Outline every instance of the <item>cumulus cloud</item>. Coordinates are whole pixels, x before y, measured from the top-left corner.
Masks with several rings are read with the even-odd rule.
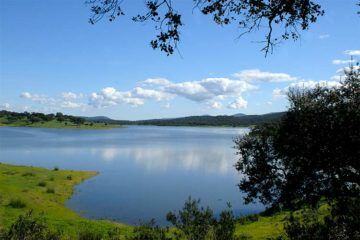
[[[211,108],[215,109],[219,109],[225,106],[231,109],[239,109],[246,108],[248,103],[243,97],[243,93],[258,89],[257,83],[265,82],[272,83],[277,83],[299,81],[299,79],[286,73],[270,72],[264,72],[257,69],[247,69],[232,75],[232,78],[222,77],[214,77],[191,81],[173,82],[165,78],[149,78],[140,82],[133,88],[120,90],[113,87],[105,87],[97,91],[85,95],[81,93],[67,92],[63,92],[59,97],[51,98],[44,95],[32,94],[28,92],[21,93],[21,97],[38,103],[47,104],[53,107],[68,108],[77,108],[89,106],[99,108],[119,105],[123,104],[137,107],[142,105],[151,100],[166,103],[159,105],[166,108],[170,107],[169,101],[177,97],[184,98],[194,102],[206,105]],[[87,96],[87,102],[84,102],[84,96]]]
[[[52,98],[45,95],[33,94],[28,92],[24,92],[20,94],[20,97],[34,102],[43,105],[43,107],[54,109],[61,108],[78,108],[83,107],[86,105],[83,103],[74,101],[82,97],[82,94],[77,94],[70,92],[66,92],[62,93],[60,98]]]
[[[140,85],[167,85],[171,82],[168,79],[164,78],[149,78],[145,80],[141,82],[140,81]]]
[[[233,76],[241,80],[249,82],[269,82],[274,83],[297,81],[297,78],[285,73],[284,73],[263,72],[258,69],[247,69],[249,70],[244,70],[237,73],[233,74]]]
[[[313,89],[318,86],[328,88],[336,88],[342,85],[337,81],[325,81],[327,80],[319,81],[315,81],[309,80],[311,81],[300,81],[295,83],[291,83],[290,85],[286,87],[281,89],[279,88],[275,88],[272,93],[274,97],[282,97],[286,96],[289,90],[290,89],[294,88],[305,89]]]
[[[158,101],[167,100],[171,99],[172,97],[173,96],[169,94],[161,91],[150,89],[146,89],[139,87],[135,87],[132,92],[131,95],[138,98],[150,99],[154,99]]]
[[[221,109],[222,108],[222,104],[219,102],[213,101],[215,102],[210,102],[209,105],[210,108],[215,109]]]
[[[81,93],[77,94],[72,92],[63,92],[61,95],[62,98],[66,101],[71,101],[79,99],[83,97],[83,94]]]
[[[120,104],[128,104],[133,106],[136,107],[144,104],[144,100],[139,98],[133,97],[131,92],[128,91],[124,92],[119,91],[112,87],[106,87],[101,90],[101,91],[97,93],[93,93],[90,95],[89,104],[95,107],[106,107],[115,105]]]
[[[348,64],[353,63],[356,61],[354,60],[342,60],[336,59],[332,61],[333,64],[337,65],[344,64]]]
[[[228,108],[233,109],[240,109],[247,108],[247,104],[248,104],[246,100],[245,100],[241,97],[236,98],[234,102],[229,103]]]
[[[343,52],[346,54],[352,56],[360,56],[360,50],[347,50]]]
[[[79,108],[87,106],[83,103],[79,103],[70,101],[64,101],[60,103],[60,107],[65,108]]]
[[[0,104],[0,109],[9,110],[11,109],[11,105],[8,103],[3,103],[5,104]]]
[[[193,101],[200,102],[210,101],[216,99],[223,99],[227,97],[235,97],[239,95],[244,92],[255,89],[258,87],[241,80],[234,80],[227,78],[207,78],[202,80],[189,82],[175,83],[170,82],[165,86],[161,87],[163,91],[177,96],[180,96]]]
[[[53,100],[53,99],[48,97],[44,95],[32,94],[28,92],[24,92],[20,94],[20,97],[26,99],[43,104],[49,103],[54,101]]]

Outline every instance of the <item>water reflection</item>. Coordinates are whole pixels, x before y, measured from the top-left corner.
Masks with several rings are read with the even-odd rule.
[[[234,153],[232,138],[247,133],[248,129],[159,127],[129,127],[125,128],[102,131],[57,129],[13,128],[0,128],[0,162],[39,166],[51,168],[55,166],[62,168],[80,170],[94,170],[100,172],[98,176],[84,182],[76,187],[75,195],[67,202],[67,206],[73,209],[85,217],[115,219],[121,222],[132,224],[137,224],[139,219],[148,220],[155,217],[159,224],[166,224],[164,217],[169,210],[175,210],[181,208],[184,202],[190,195],[195,198],[201,198],[203,204],[211,206],[216,214],[226,207],[226,202],[231,202],[235,211],[240,214],[256,212],[264,208],[256,204],[243,206],[242,195],[236,186],[241,176],[236,172],[233,166],[236,160]]]
[[[223,174],[226,174],[234,166],[234,157],[232,153],[228,151],[220,151],[216,148],[207,149],[203,148],[186,148],[182,149],[154,147],[139,147],[119,148],[112,147],[108,148],[98,149],[95,148],[91,149],[92,154],[99,155],[103,161],[120,161],[124,158],[130,158],[137,164],[143,167],[148,171],[166,171],[171,168],[190,170],[201,170],[209,173],[216,172]]]

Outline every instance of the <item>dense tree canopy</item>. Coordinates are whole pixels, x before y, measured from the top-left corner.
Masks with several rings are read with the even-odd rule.
[[[246,202],[251,202],[258,199],[263,203],[275,207],[283,207],[294,209],[304,206],[315,206],[325,199],[331,207],[331,217],[325,219],[325,223],[318,223],[316,218],[311,221],[294,221],[289,224],[286,229],[290,239],[360,239],[360,233],[358,227],[360,223],[360,84],[360,66],[352,66],[346,72],[346,78],[339,88],[318,87],[314,89],[292,89],[289,93],[290,108],[280,122],[256,127],[247,136],[235,140],[239,156],[236,167],[244,176],[239,185],[240,189],[247,193]],[[316,222],[316,224],[305,225],[312,222]]]
[[[235,140],[240,158],[236,166],[237,170],[245,174],[245,178],[241,180],[240,188],[249,194],[245,199],[249,202],[259,198],[263,203],[268,204],[294,206],[295,202],[302,203],[317,203],[320,198],[337,199],[343,196],[352,197],[358,197],[360,193],[360,107],[360,69],[352,67],[346,74],[346,79],[339,88],[318,87],[314,89],[292,89],[289,93],[290,108],[279,123],[260,126],[255,128],[244,138]]]
[[[272,52],[274,46],[284,40],[292,39],[297,40],[300,36],[299,30],[308,30],[311,24],[316,22],[319,16],[323,15],[324,11],[317,1],[305,0],[193,0],[194,4],[194,10],[199,10],[202,14],[212,16],[213,21],[217,24],[222,25],[236,24],[242,31],[239,37],[247,33],[258,31],[262,29],[266,29],[265,38],[258,41],[264,44],[263,50],[266,55]],[[172,54],[177,47],[180,40],[180,28],[184,25],[182,15],[176,9],[172,0],[147,0],[145,3],[145,12],[132,17],[132,20],[136,22],[145,22],[150,21],[154,23],[158,32],[154,39],[150,42],[152,48],[161,50],[168,55]],[[94,24],[105,17],[110,21],[114,21],[117,17],[125,15],[122,6],[123,0],[87,0],[86,3],[90,8],[92,14],[89,21]],[[274,28],[278,28],[276,32]]]

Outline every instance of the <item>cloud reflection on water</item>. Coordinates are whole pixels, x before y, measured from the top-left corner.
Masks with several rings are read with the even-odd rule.
[[[125,148],[109,147],[98,149],[92,149],[92,153],[99,156],[104,161],[122,161],[124,158],[133,160],[138,165],[143,166],[148,172],[157,171],[166,171],[172,168],[180,168],[186,170],[203,170],[208,173],[217,173],[226,174],[230,170],[232,170],[236,159],[233,151],[222,151],[217,148],[184,148],[180,149],[159,147],[133,147]]]

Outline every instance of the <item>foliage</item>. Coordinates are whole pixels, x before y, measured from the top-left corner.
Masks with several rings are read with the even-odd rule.
[[[102,234],[98,232],[94,231],[90,229],[86,228],[86,229],[81,230],[78,235],[78,240],[102,240],[103,238]]]
[[[223,115],[215,116],[192,116],[179,118],[167,119],[137,120],[139,121],[125,121],[107,120],[111,123],[115,123],[127,125],[146,125],[169,126],[224,126],[239,127],[256,125],[268,122],[279,120],[284,113],[282,111],[277,113],[272,113],[260,115],[254,115],[232,116]]]
[[[239,37],[247,33],[258,31],[265,28],[266,30],[265,40],[260,42],[265,44],[263,50],[266,54],[273,51],[273,46],[283,40],[291,39],[296,40],[301,36],[298,29],[307,30],[311,24],[316,22],[318,17],[324,14],[321,6],[314,1],[306,0],[295,0],[291,1],[277,0],[273,1],[267,0],[193,0],[194,4],[194,10],[199,10],[203,15],[212,15],[214,23],[221,25],[228,25],[234,23],[243,30]],[[169,0],[149,0],[145,2],[146,12],[131,18],[136,22],[144,22],[149,21],[153,22],[158,33],[155,38],[150,42],[152,49],[158,49],[168,55],[173,54],[180,40],[180,29],[184,24],[182,20],[182,16],[174,7],[173,1]],[[121,7],[122,0],[86,0],[85,3],[90,6],[91,16],[89,21],[92,25],[99,21],[105,16],[112,22],[118,17],[125,15]],[[275,27],[283,29],[283,33],[278,36],[273,37]]]
[[[214,218],[212,210],[208,207],[204,208],[199,206],[201,200],[194,200],[190,198],[185,202],[183,209],[178,212],[177,214],[173,212],[169,212],[167,215],[167,220],[175,226],[179,230],[176,234],[177,239],[198,240],[212,240],[230,240],[235,238],[235,218],[231,210],[231,206],[232,205],[228,204],[228,209],[221,212],[219,219]]]
[[[250,202],[257,198],[266,204],[293,206],[297,203],[305,203],[316,204],[320,198],[325,196],[328,200],[335,199],[341,196],[359,196],[359,179],[360,164],[358,160],[360,156],[360,109],[360,71],[354,68],[347,72],[347,77],[341,88],[324,88],[320,87],[310,90],[293,89],[289,94],[290,108],[280,122],[256,127],[244,138],[235,140],[237,150],[240,157],[235,168],[246,176],[238,186],[247,193],[246,201]]]
[[[87,122],[84,117],[78,117],[69,115],[65,115],[59,112],[55,114],[48,114],[32,112],[33,113],[25,112],[21,113],[8,111],[4,110],[0,110],[0,126],[4,125],[7,126],[20,126],[35,127],[58,128],[77,128],[92,129],[103,128],[120,127],[114,124],[112,125],[104,124],[104,122],[92,123]]]
[[[12,224],[8,231],[4,232],[0,235],[1,239],[8,240],[56,240],[60,239],[59,234],[52,233],[47,227],[45,223],[44,219],[34,217],[32,211],[29,211],[23,215],[20,215],[16,221]]]
[[[237,150],[240,157],[236,165],[236,169],[245,175],[238,186],[248,194],[245,198],[246,203],[259,199],[262,203],[276,207],[285,207],[295,209],[305,205],[316,206],[322,198],[326,199],[332,208],[331,215],[331,220],[336,227],[326,229],[330,235],[334,235],[333,231],[345,229],[344,235],[350,236],[354,231],[351,221],[341,219],[350,219],[358,223],[351,212],[347,211],[352,201],[359,201],[360,195],[360,148],[360,90],[360,68],[352,66],[345,72],[346,78],[339,88],[318,87],[314,89],[292,89],[289,93],[290,108],[280,122],[256,127],[244,138],[235,140]],[[289,234],[298,232],[291,229],[306,229],[310,231],[310,235],[319,230],[319,226],[326,227],[332,225],[328,222],[323,226],[322,222],[312,228],[295,223],[287,227]]]
[[[129,240],[169,240],[171,239],[165,236],[168,231],[164,229],[157,226],[154,219],[153,219],[146,223],[143,223],[139,226],[134,228],[134,236],[130,237],[129,236]]]
[[[8,205],[13,208],[24,208],[26,207],[26,203],[20,199],[11,199]]]
[[[339,204],[334,204],[331,215],[325,217],[323,221],[319,221],[317,213],[309,214],[304,214],[299,218],[292,216],[289,221],[285,226],[285,232],[290,239],[299,240],[309,240],[313,239],[324,240],[333,240],[337,239],[346,240],[356,240],[360,239],[360,232],[359,228],[360,224],[360,199],[345,199]]]

